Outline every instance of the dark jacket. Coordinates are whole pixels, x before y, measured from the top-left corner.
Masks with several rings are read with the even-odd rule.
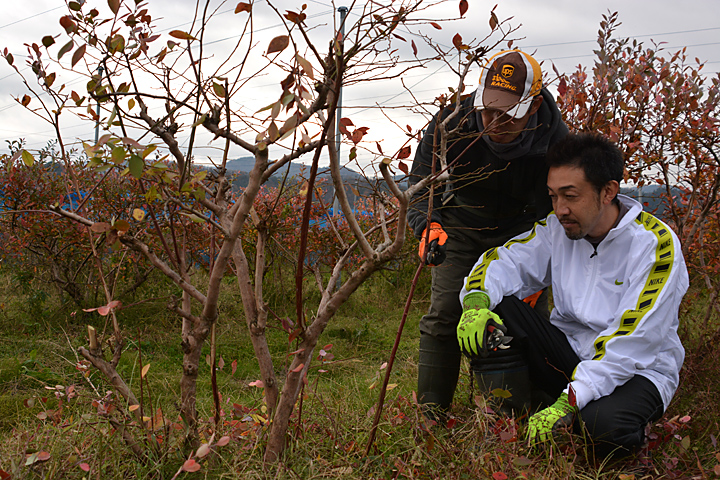
[[[529,154],[512,160],[500,159],[487,145],[483,139],[479,139],[464,151],[477,138],[479,127],[473,106],[474,93],[461,102],[460,114],[453,120],[452,128],[460,122],[464,122],[461,133],[450,139],[447,159],[449,163],[455,161],[451,170],[451,179],[449,185],[436,185],[433,201],[432,221],[442,225],[449,215],[455,216],[453,224],[463,224],[470,228],[493,229],[493,236],[507,234],[508,238],[530,229],[535,221],[544,218],[551,210],[551,203],[547,191],[547,168],[544,157],[549,147],[568,134],[568,127],[562,122],[561,115],[550,93],[542,89],[543,102],[538,112],[538,127],[532,131],[533,138]],[[432,172],[433,139],[437,116],[430,123],[416,152],[410,176],[410,185],[414,184]],[[414,196],[408,215],[409,225],[419,239],[426,225],[429,189],[425,189]],[[440,112],[444,118],[452,112],[454,104]]]

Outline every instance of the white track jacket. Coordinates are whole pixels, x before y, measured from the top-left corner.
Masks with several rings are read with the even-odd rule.
[[[465,281],[460,300],[469,292],[481,290],[489,294],[492,309],[507,295],[523,298],[551,285],[554,303],[549,321],[564,333],[580,360],[571,380],[580,410],[591,401],[610,394],[635,375],[642,375],[653,382],[661,395],[666,409],[678,385],[680,369],[684,359],[684,350],[677,334],[679,304],[689,285],[689,279],[678,238],[668,226],[643,210],[638,202],[624,195],[618,195],[619,200],[630,209],[595,249],[587,240],[569,240],[553,211],[546,219],[535,224],[532,230],[516,237],[500,247],[488,250],[482,255]]]

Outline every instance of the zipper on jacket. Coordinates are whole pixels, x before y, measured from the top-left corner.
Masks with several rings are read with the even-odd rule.
[[[592,270],[589,283],[585,295],[583,299],[581,312],[582,312],[581,318],[587,318],[586,311],[588,300],[590,293],[595,291],[595,285],[598,267],[599,261],[595,259],[592,263]],[[591,259],[597,256],[597,245],[592,245],[594,250],[590,257]]]

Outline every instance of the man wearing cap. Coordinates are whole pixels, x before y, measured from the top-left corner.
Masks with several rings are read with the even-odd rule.
[[[547,193],[545,157],[548,147],[567,135],[568,130],[551,95],[542,85],[542,73],[538,64],[531,56],[518,50],[499,52],[488,60],[481,72],[480,84],[475,92],[460,101],[460,111],[447,128],[460,127],[459,133],[449,139],[447,159],[451,179],[443,186],[435,186],[432,199],[428,188],[416,194],[408,214],[408,221],[416,237],[421,240],[419,255],[423,261],[432,266],[432,288],[430,309],[420,322],[420,341],[418,371],[418,398],[431,418],[447,410],[452,402],[458,378],[461,358],[455,331],[463,310],[458,296],[464,279],[479,256],[490,248],[500,246],[514,236],[530,229],[536,220],[544,218],[551,210],[551,203]],[[511,390],[516,407],[525,408],[529,402],[527,371],[519,351],[510,347],[497,357],[472,361],[472,369],[479,384],[491,390],[498,387]],[[416,153],[410,176],[411,185],[441,169],[436,159],[440,137],[435,126],[452,112],[455,104],[440,111],[430,123]],[[540,297],[535,307],[547,313],[547,294]]]

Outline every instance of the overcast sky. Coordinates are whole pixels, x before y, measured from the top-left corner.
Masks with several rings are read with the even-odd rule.
[[[552,0],[496,0],[492,2],[469,0],[470,8],[463,20],[443,24],[443,31],[433,31],[436,41],[450,46],[452,36],[458,31],[466,40],[484,37],[489,31],[488,21],[490,9],[497,3],[496,14],[501,20],[512,16],[511,25],[520,27],[515,36],[523,38],[514,44],[535,56],[549,72],[551,61],[561,73],[574,71],[579,64],[591,67],[601,15],[610,11],[618,11],[622,24],[617,31],[616,37],[632,37],[650,46],[651,41],[660,42],[671,52],[687,46],[690,59],[696,57],[706,63],[705,72],[715,74],[720,70],[720,0],[690,0],[683,2],[664,0],[608,0],[604,1]],[[24,42],[38,42],[43,35],[63,32],[57,20],[67,12],[63,0],[3,1],[0,25],[0,48],[7,48],[15,55],[16,63],[24,64]],[[343,115],[353,118],[356,125],[367,125],[370,129],[366,139],[381,141],[386,152],[403,142],[403,135],[387,124],[374,105],[389,107],[403,102],[402,86],[397,82],[389,85],[346,89],[343,93]],[[39,149],[54,135],[50,126],[38,121],[11,98],[26,93],[18,78],[4,60],[0,61],[0,152],[6,151],[4,140],[25,138],[29,149]],[[191,0],[150,0],[148,4],[158,32],[166,34],[173,28],[188,28],[195,2]],[[405,82],[423,102],[431,100],[453,83],[453,76],[438,64],[406,74]],[[240,18],[232,13],[237,1],[224,3],[213,1],[219,12],[208,35],[216,54],[233,45],[237,39]],[[308,25],[327,25],[316,30],[315,35],[324,35],[332,26],[337,7],[352,2],[332,3],[328,0],[303,0],[307,3]],[[259,108],[276,100],[280,92],[277,79],[267,77],[256,81],[246,100],[247,105]],[[256,0],[256,27],[266,29],[261,33],[268,39],[285,32],[267,7],[265,0]],[[94,125],[79,120],[67,121],[64,133],[71,141],[93,138]],[[405,111],[394,111],[396,122],[418,129],[426,120],[420,115]],[[440,20],[457,15],[457,0],[452,0],[441,9],[430,9],[427,15]],[[278,0],[273,2],[282,13],[287,9],[297,10],[302,2]],[[220,158],[219,149],[201,143],[200,155]],[[62,80],[81,92],[85,80],[69,75]],[[87,0],[87,4],[107,10],[107,0]],[[400,44],[402,55],[413,56],[409,46]],[[230,153],[236,157],[248,155],[239,149]],[[358,10],[351,11],[349,21],[357,18]],[[478,73],[473,72],[471,77],[473,86]]]

